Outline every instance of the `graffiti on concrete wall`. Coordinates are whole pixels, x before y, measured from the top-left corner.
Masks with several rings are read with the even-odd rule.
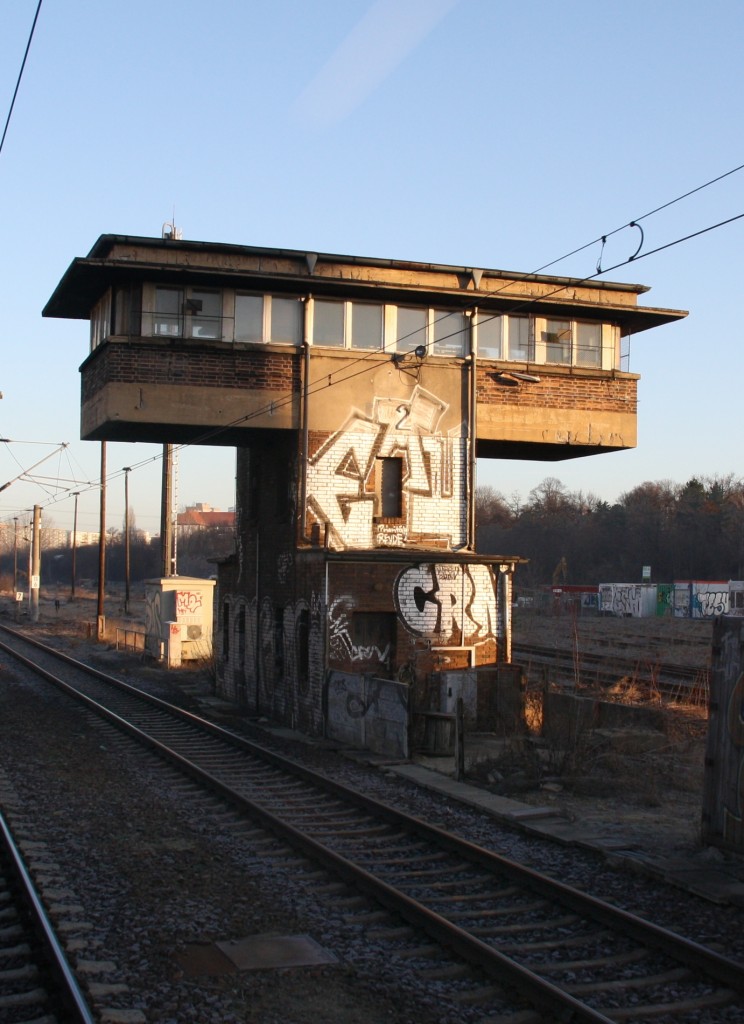
[[[374,400],[372,417],[354,411],[340,431],[333,434],[308,461],[307,481],[309,513],[320,524],[329,524],[331,546],[337,549],[349,547],[402,546],[414,534],[432,534],[449,536],[454,547],[465,542],[466,528],[465,479],[467,471],[467,440],[464,426],[445,433],[439,427],[448,406],[433,394],[416,385],[410,398],[378,398]],[[398,458],[402,460],[403,523],[377,523],[375,461],[382,458]]]
[[[493,575],[486,565],[427,564],[405,568],[398,576],[394,585],[394,597],[397,611],[407,629],[415,635],[434,639],[439,643],[454,643],[464,645],[476,645],[498,636],[497,599]]]
[[[602,584],[599,589],[600,597],[600,607],[603,614],[609,614],[621,617],[640,617],[642,613],[642,589],[640,585],[626,584]]]
[[[728,613],[729,594],[727,590],[716,589],[701,591],[694,595],[693,601],[697,603],[697,607],[699,610],[700,617],[711,617]]]
[[[147,587],[145,593],[145,629],[147,637],[163,637],[163,630],[162,605],[161,603],[162,593],[159,589]]]
[[[268,710],[280,720],[299,721],[299,706],[312,690],[319,688],[323,670],[323,644],[324,640],[322,602],[314,593],[309,602],[303,599],[279,608],[267,597],[259,602],[255,597],[248,601],[240,600],[232,604],[232,630],[239,636],[243,633],[244,643],[233,642],[229,645],[231,678],[244,680],[246,700]]]
[[[673,610],[675,617],[696,618],[712,618],[729,613],[729,583],[697,581],[691,582],[678,582],[674,584],[674,597]]]
[[[191,617],[197,617],[201,612],[203,605],[203,596],[201,592],[187,591],[175,591],[175,607],[176,619],[179,621],[185,621]]]

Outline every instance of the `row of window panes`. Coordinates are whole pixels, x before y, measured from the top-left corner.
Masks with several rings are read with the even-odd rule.
[[[312,322],[313,345],[375,350],[391,347],[385,344],[385,337],[391,333],[385,330],[389,312],[394,321],[395,351],[401,353],[412,351],[423,344],[429,352],[438,355],[460,357],[468,352],[468,320],[462,313],[417,307],[385,306],[354,302],[342,302],[316,299],[313,303]]]
[[[505,315],[492,317],[480,315],[477,325],[477,354],[482,358],[534,361],[549,364],[564,364],[599,367],[603,366],[603,326],[607,332],[613,356],[607,362],[611,367],[615,361],[615,348],[618,338],[617,328],[595,322],[577,321],[565,319],[518,317]]]
[[[228,293],[234,300],[234,317],[223,317],[223,293],[215,289],[154,287],[154,312],[143,317],[142,334],[168,337],[185,337],[242,342],[300,344],[303,337],[304,302],[300,298],[254,294]],[[385,305],[360,302],[316,299],[311,304],[310,334],[313,345],[374,351],[385,349],[405,353],[424,345],[426,353],[460,358],[469,352],[469,318],[462,313],[430,308]],[[477,351],[480,358],[602,367],[615,365],[619,329],[601,323],[551,318],[477,313],[473,319],[477,337]],[[126,305],[117,290],[113,305],[109,291],[91,315],[91,345],[92,349],[109,335],[109,324],[116,319],[115,333],[131,333],[121,321],[124,308],[132,310],[132,319],[140,320],[141,310],[128,294]],[[612,350],[603,358],[603,340]]]

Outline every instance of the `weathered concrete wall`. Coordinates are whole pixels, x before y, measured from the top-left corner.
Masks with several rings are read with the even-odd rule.
[[[552,445],[579,446],[588,450],[605,451],[635,447],[637,440],[637,375],[614,371],[611,377],[603,371],[573,368],[569,374],[562,368],[540,365],[539,370],[540,382],[517,387],[505,387],[496,371],[484,364],[478,367],[478,432],[479,456],[497,456],[497,446],[506,442],[532,444],[545,451],[547,459]]]
[[[327,736],[360,749],[365,749],[394,758],[405,758],[409,757],[408,730],[409,686],[392,680],[333,671],[328,674],[327,689]]]
[[[740,617],[722,616],[713,623],[713,657],[710,688],[710,712],[705,767],[705,777],[702,820],[702,834],[705,842],[744,853],[744,623]]]
[[[639,707],[607,702],[546,690],[543,699],[543,720],[542,735],[557,746],[567,746],[576,742],[580,736],[591,731],[602,730],[644,730],[665,733],[665,717],[660,709]]]

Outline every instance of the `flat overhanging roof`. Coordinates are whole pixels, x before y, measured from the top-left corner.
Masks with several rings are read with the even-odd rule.
[[[417,302],[464,310],[476,307],[494,313],[533,313],[617,322],[625,333],[634,333],[684,318],[687,311],[637,306],[634,297],[649,290],[647,286],[398,260],[315,253],[306,251],[118,235],[101,235],[87,257],[73,260],[41,313],[46,317],[89,320],[92,308],[110,286],[130,283],[161,282],[206,287],[240,287],[292,294],[312,294],[319,297],[355,298],[394,303]]]

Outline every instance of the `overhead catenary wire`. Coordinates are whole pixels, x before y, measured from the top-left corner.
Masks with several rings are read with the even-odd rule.
[[[596,271],[581,278],[574,277],[539,297],[520,300],[490,316],[483,316],[481,323],[517,310],[522,312],[571,287],[589,282],[629,264],[706,234],[744,218],[743,212],[643,252],[644,235],[640,245],[632,255],[603,269],[598,263]],[[609,237],[636,226],[642,221],[744,169],[741,164],[670,200],[546,264],[531,272],[537,274],[579,253],[599,244],[603,245]],[[373,360],[380,350],[371,350],[348,361],[344,366],[309,383],[307,394],[312,395],[371,371],[379,364]],[[283,395],[245,415],[217,427],[211,428],[190,441],[174,446],[174,451],[179,451],[211,441],[227,432],[267,413],[284,407],[295,399],[294,391]],[[464,313],[475,308],[484,301],[490,302],[509,286],[505,286],[471,300],[459,309],[449,311],[435,321],[440,321],[455,313]],[[102,486],[99,481],[74,482],[69,489],[50,498],[45,505],[53,505],[68,497],[74,488],[81,493],[90,490],[97,490]],[[127,468],[131,472],[162,460],[162,451]],[[124,469],[107,474],[107,482],[112,482],[123,475]],[[418,336],[424,327],[400,338],[398,342]],[[459,329],[439,339],[444,340],[459,333]]]
[[[664,244],[644,253],[636,253],[624,260],[579,279],[573,278],[570,284],[563,284],[538,298],[542,302],[569,287],[588,282],[638,260],[690,240],[744,218],[742,213]],[[210,429],[193,440],[173,447],[178,451],[210,441],[229,430],[242,425],[269,412],[282,408],[294,400],[295,394],[289,391],[286,395],[226,424]],[[371,357],[378,354],[376,349],[348,362],[344,368],[309,383],[308,394],[312,395],[370,371],[379,364],[370,362]],[[528,309],[536,303],[536,299],[524,299],[509,310],[502,310],[493,316],[500,316],[511,311]],[[161,460],[162,452],[129,467],[131,471]],[[46,505],[52,505],[70,495],[71,490],[51,498]],[[107,476],[107,484],[117,479],[124,473],[123,469]],[[92,483],[85,490],[98,490],[101,485],[100,480]],[[337,375],[358,365],[364,363],[362,367],[341,377]],[[489,299],[498,294],[498,290],[485,297]],[[469,303],[469,308],[478,303]]]
[[[35,13],[18,76],[6,120],[0,143],[0,151],[1,153],[5,141],[16,100],[30,49],[39,15],[42,4],[42,0],[38,0],[38,2]]]

